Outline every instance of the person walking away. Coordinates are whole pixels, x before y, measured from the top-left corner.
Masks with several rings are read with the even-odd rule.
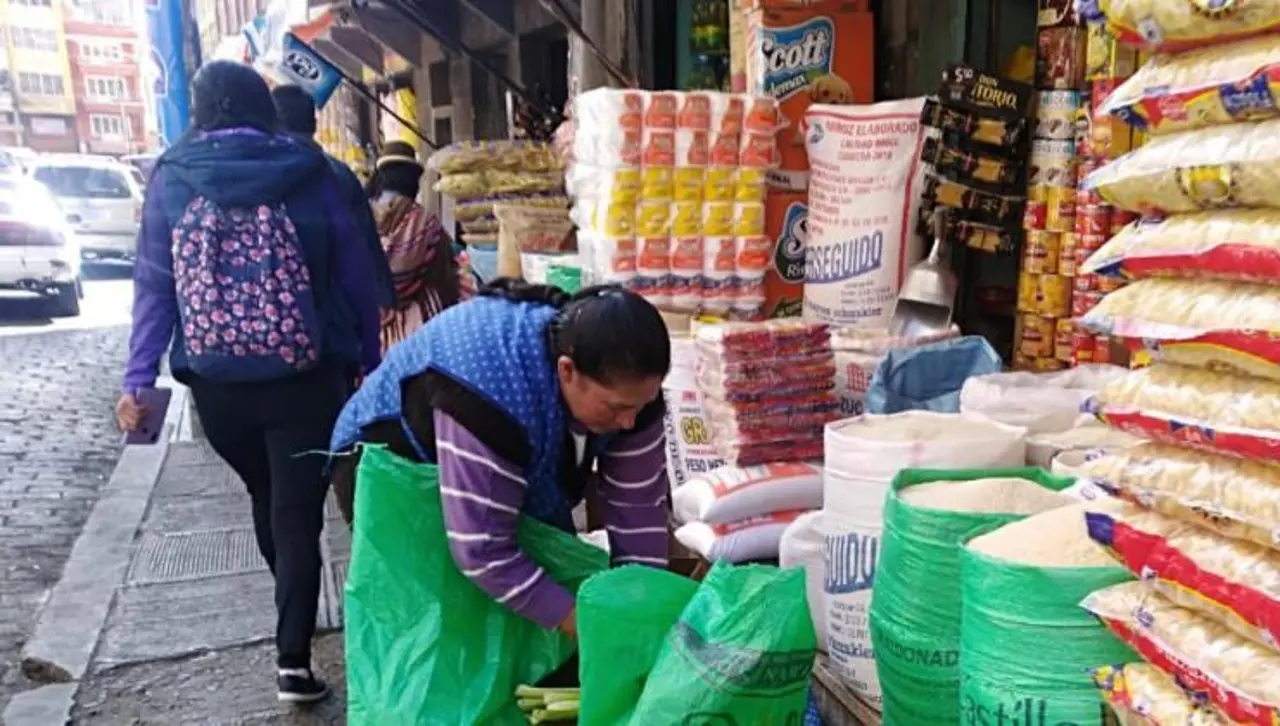
[[[279,700],[298,704],[320,700],[329,690],[312,672],[311,655],[321,578],[320,538],[326,489],[324,451],[347,392],[346,373],[354,368],[369,372],[379,364],[378,309],[368,249],[347,241],[356,234],[349,210],[338,202],[337,182],[321,152],[276,132],[277,121],[268,86],[252,67],[222,60],[204,66],[193,81],[193,129],[159,159],[146,195],[134,277],[135,295],[128,361],[116,414],[121,429],[135,430],[146,415],[135,394],[154,385],[162,354],[169,348],[172,374],[189,388],[208,442],[244,482],[252,501],[252,516],[258,547],[275,579]]]
[[[424,168],[418,160],[412,146],[402,141],[391,141],[386,144],[377,162],[372,187],[376,194],[373,201],[378,233],[390,267],[395,288],[396,303],[383,309],[381,338],[384,353],[397,343],[405,339],[434,316],[462,299],[462,276],[454,255],[452,243],[437,216],[427,211],[417,200]]]
[[[351,209],[360,241],[369,248],[374,265],[380,305],[385,308],[394,306],[396,298],[390,270],[381,243],[372,211],[362,183],[352,170],[342,161],[325,152],[315,139],[317,128],[317,111],[313,97],[298,85],[281,85],[272,89],[272,98],[282,130],[304,144],[324,153],[331,169],[337,178],[341,200]]]

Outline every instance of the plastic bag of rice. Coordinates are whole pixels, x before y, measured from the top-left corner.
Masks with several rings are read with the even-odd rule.
[[[711,524],[722,524],[779,511],[819,509],[822,505],[822,469],[820,465],[805,463],[773,463],[754,467],[721,467],[711,472],[693,477],[688,483],[675,490],[672,497],[673,512],[681,523],[699,521]]]
[[[1090,0],[1076,3],[1083,19],[1091,23],[1105,22],[1107,30],[1123,42],[1166,51],[1176,51],[1221,43],[1271,32],[1280,28],[1280,0],[1251,0],[1247,2],[1211,0]]]
[[[1238,634],[1224,625],[1199,613],[1176,606],[1145,583],[1130,581],[1091,593],[1080,605],[1098,618],[1114,633],[1132,647],[1148,662],[1169,673],[1188,690],[1204,696],[1223,714],[1234,721],[1261,726],[1280,723],[1280,653]]]
[[[1121,726],[1231,726],[1232,722],[1221,716],[1210,706],[1199,703],[1188,696],[1168,674],[1147,663],[1128,663],[1130,664],[1102,666],[1093,670],[1091,676],[1103,699],[1117,715]]]
[[[1188,523],[1166,517],[1153,511],[1131,511],[1091,512],[1086,515],[1089,536],[1112,553],[1129,570],[1152,584],[1155,589],[1177,605],[1198,611],[1269,647],[1280,648],[1280,551],[1248,542],[1226,538]]]
[[[1202,526],[1225,536],[1280,549],[1280,465],[1254,461],[1156,443],[1145,443],[1084,463],[1079,473],[1113,495],[1138,503],[1157,512]]]
[[[1087,536],[1085,514],[1128,509],[1133,507],[1114,499],[1059,507],[1027,517],[970,540],[961,554],[962,610],[960,648],[960,704],[965,713],[991,714],[994,721],[1013,704],[1036,703],[1037,717],[1045,723],[1103,726],[1095,688],[1086,671],[1100,663],[1121,662],[1137,658],[1130,649],[1103,630],[1077,603],[1092,591],[1131,579],[1130,575]]]
[[[1060,491],[1071,484],[1070,480],[1055,478],[1038,469],[936,471],[907,469],[894,478],[885,506],[882,552],[876,570],[870,613],[870,634],[882,693],[885,724],[943,724],[960,722],[961,552],[966,540],[1036,513],[1072,503]],[[850,624],[842,621],[830,624],[831,650],[833,660]],[[829,607],[836,607],[843,596],[829,592]],[[828,559],[828,579],[833,564]]]

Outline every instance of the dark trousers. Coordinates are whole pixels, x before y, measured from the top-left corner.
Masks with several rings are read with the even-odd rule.
[[[251,498],[254,529],[260,551],[275,579],[278,665],[282,668],[309,668],[321,583],[320,541],[327,484],[324,472],[330,435],[348,388],[344,375],[335,367],[322,367],[291,378],[255,384],[225,384],[196,379],[187,381],[205,434],[212,448],[241,477]]]

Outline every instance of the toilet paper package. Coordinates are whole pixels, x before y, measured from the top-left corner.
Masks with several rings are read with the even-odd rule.
[[[704,268],[704,238],[700,236],[672,237],[671,244],[669,285],[672,309],[683,312],[697,312],[701,308],[704,292],[703,274]]]
[[[702,295],[702,310],[708,314],[719,315],[727,314],[732,308],[734,299],[736,280],[736,240],[732,237],[719,236],[703,238]]]

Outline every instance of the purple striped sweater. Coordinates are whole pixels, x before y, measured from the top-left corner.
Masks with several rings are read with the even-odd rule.
[[[559,625],[574,607],[574,595],[547,577],[542,569],[519,550],[515,537],[516,518],[523,502],[527,483],[519,467],[501,458],[453,418],[438,411],[434,415],[445,524],[453,558],[466,576],[501,604],[548,629]],[[615,564],[634,563],[665,567],[668,560],[667,514],[665,505],[668,489],[662,421],[657,419],[650,427],[617,437],[598,462],[601,510]]]

